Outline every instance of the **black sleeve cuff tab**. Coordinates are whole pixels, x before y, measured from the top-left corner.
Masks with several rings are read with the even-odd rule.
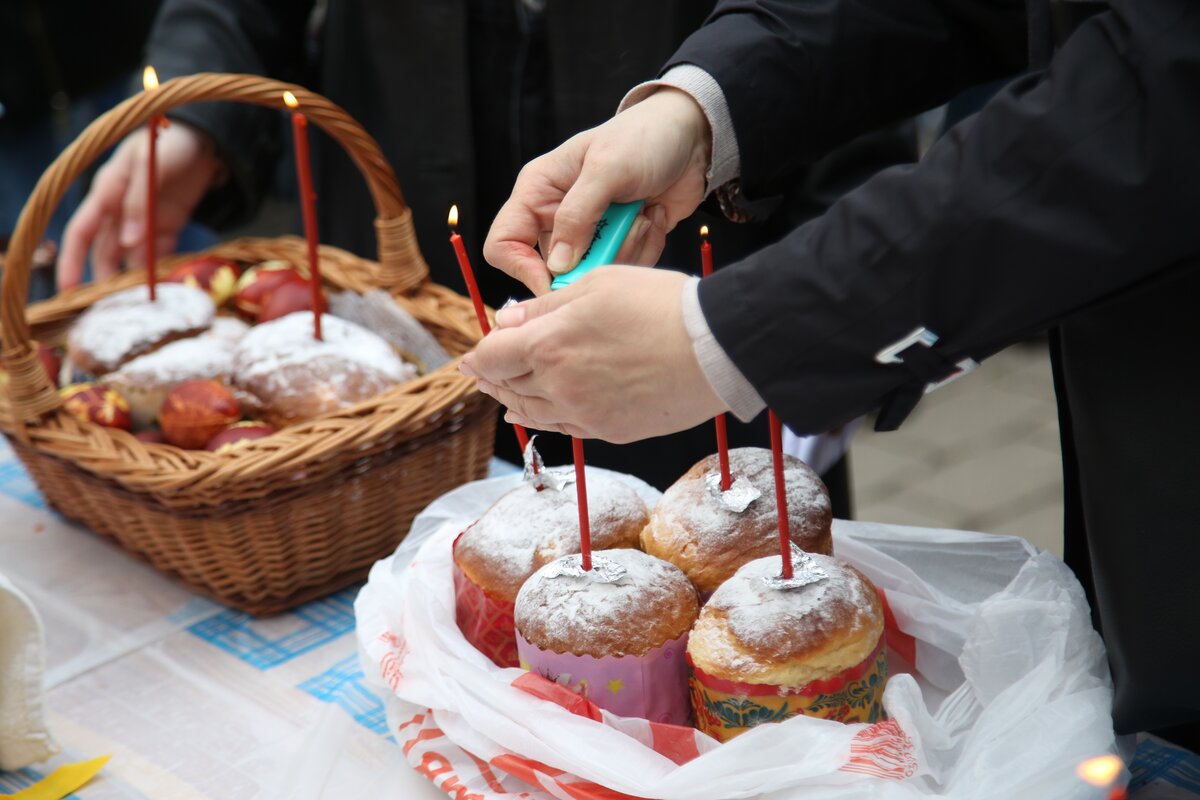
[[[897,429],[915,408],[922,396],[972,371],[979,365],[972,357],[953,362],[933,348],[939,339],[936,333],[922,327],[876,353],[875,359],[878,363],[902,365],[913,377],[884,397],[874,427],[876,431],[889,431]]]

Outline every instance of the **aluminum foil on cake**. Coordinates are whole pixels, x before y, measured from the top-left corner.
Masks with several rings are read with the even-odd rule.
[[[722,507],[735,513],[743,513],[753,501],[761,497],[761,492],[746,479],[735,475],[731,477],[729,490],[721,491],[721,476],[718,471],[708,473],[705,477],[705,482],[709,492]]]
[[[793,576],[787,579],[781,575],[761,578],[768,587],[778,590],[785,590],[801,588],[829,578],[828,573],[816,563],[810,555],[792,544],[791,551]]]
[[[551,579],[564,577],[585,578],[596,583],[605,583],[612,584],[620,582],[627,575],[627,569],[623,566],[610,559],[597,555],[592,556],[592,570],[586,570],[582,567],[582,554],[571,554],[558,559],[546,570],[546,577]]]
[[[546,489],[557,491],[562,491],[576,481],[573,468],[551,470],[546,468],[541,456],[535,446],[536,434],[529,438],[523,454],[524,468],[522,477],[523,481],[530,483],[539,491]]]

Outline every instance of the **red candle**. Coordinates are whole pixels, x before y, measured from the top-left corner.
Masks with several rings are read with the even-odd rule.
[[[485,336],[490,332],[490,326],[479,289],[462,238],[456,230],[458,219],[458,210],[456,205],[452,205],[448,217],[448,224],[451,230],[450,241],[455,253],[482,331]],[[513,424],[514,429],[523,454],[528,444],[528,435],[523,426]],[[537,472],[536,458],[533,462],[533,469]]]
[[[711,245],[708,239],[709,230],[706,224],[700,227],[700,234],[702,241],[701,245],[702,267],[702,273],[704,277],[710,276],[713,271],[712,250]]]
[[[782,578],[791,579],[793,575],[785,481],[782,444],[782,423],[774,411],[769,411],[771,445],[772,449],[777,507],[779,539],[782,559]]]
[[[483,334],[487,335],[490,331],[490,326],[469,258],[466,252],[462,238],[456,229],[458,220],[458,212],[457,205],[452,205],[448,215],[448,224],[451,230],[450,241],[454,250]]]
[[[580,537],[582,561],[582,566],[585,571],[590,571],[592,567],[589,514],[588,514],[583,443],[581,439],[572,436],[573,457],[575,470],[580,527]]]
[[[156,300],[156,207],[157,203],[156,196],[156,142],[159,125],[166,122],[160,115],[151,116],[147,126],[149,135],[147,189],[144,238],[146,271],[149,296],[152,302]],[[144,71],[143,81],[145,91],[155,90],[159,84],[155,70],[152,66],[147,66]]]
[[[284,103],[288,108],[293,109],[292,120],[296,166],[308,254],[314,319],[314,337],[318,340],[322,340],[321,321],[321,286],[318,256],[318,236],[315,209],[316,194],[313,190],[307,131],[307,119],[298,109],[298,101],[290,91],[285,91],[283,95]]]
[[[731,485],[731,475],[729,461],[726,422],[725,413],[720,413],[715,419],[720,469],[721,476],[720,487],[722,491],[727,491]],[[705,278],[713,273],[712,248],[708,238],[708,226],[702,226],[700,230],[701,239],[702,273]]]

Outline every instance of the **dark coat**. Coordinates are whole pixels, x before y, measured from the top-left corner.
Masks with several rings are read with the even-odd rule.
[[[1189,0],[1112,0],[1110,8],[1080,24],[1047,67],[1015,79],[975,116],[941,139],[918,165],[887,170],[844,198],[819,219],[701,284],[700,302],[717,340],[773,408],[797,431],[818,431],[878,407],[883,428],[899,425],[928,381],[941,377],[961,358],[983,358],[1034,332],[1053,328],[1067,491],[1067,556],[1090,592],[1096,621],[1108,645],[1116,688],[1115,723],[1119,732],[1200,721],[1200,692],[1193,677],[1200,658],[1200,590],[1193,571],[1200,558],[1200,494],[1194,488],[1200,433],[1194,414],[1200,397],[1194,366],[1200,321],[1193,304],[1200,287],[1200,146],[1200,7]],[[761,200],[788,184],[795,169],[834,143],[885,119],[939,104],[967,85],[1023,69],[1027,59],[1023,0],[725,2],[671,60],[698,64],[716,77],[729,103],[742,157],[741,187],[747,198]],[[933,350],[911,349],[901,364],[878,364],[877,352],[922,325],[941,337]]]
[[[70,101],[122,79],[136,65],[141,44],[145,39],[158,6],[157,0],[117,0],[100,4],[85,0],[6,0],[0,4],[0,146],[8,145],[8,139],[53,114],[66,114]]]
[[[332,0],[323,19],[308,25],[312,4],[293,0],[167,0],[156,22],[146,56],[164,78],[204,70],[252,72],[304,83],[341,105],[377,139],[412,207],[419,240],[436,282],[461,286],[457,265],[447,244],[446,215],[452,203],[460,206],[462,236],[477,256],[491,220],[523,164],[573,134],[610,117],[624,93],[634,84],[654,77],[666,56],[705,18],[712,2],[549,2],[540,18],[523,12],[520,0]],[[224,218],[245,218],[267,185],[263,171],[274,167],[270,154],[280,149],[283,115],[246,106],[183,108],[175,114],[212,133],[232,168],[235,190],[222,196]],[[353,165],[327,137],[314,131],[314,157],[322,240],[367,255],[374,254],[373,212],[366,189]],[[494,281],[480,260],[476,264],[493,302],[519,290],[516,283]],[[625,23],[635,9],[644,21],[633,27]]]

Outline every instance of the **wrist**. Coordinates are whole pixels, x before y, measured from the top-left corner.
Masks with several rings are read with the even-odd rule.
[[[656,104],[656,112],[660,112],[673,121],[689,151],[689,169],[698,169],[701,175],[706,175],[711,165],[712,147],[712,129],[708,118],[699,102],[688,92],[670,85],[662,85],[646,100]]]
[[[720,410],[728,410],[742,422],[750,422],[765,406],[765,402],[729,357],[714,337],[700,303],[699,294],[700,278],[691,277],[683,286],[680,300],[682,317],[699,368],[709,388],[719,400]]]
[[[703,140],[710,149],[702,155],[707,168],[705,174],[705,193],[730,182],[740,174],[740,156],[729,108],[722,89],[712,75],[699,67],[689,63],[681,63],[670,67],[659,79],[646,82],[632,88],[621,101],[618,114],[643,102],[664,88],[671,88],[687,94],[700,108],[705,118]]]

